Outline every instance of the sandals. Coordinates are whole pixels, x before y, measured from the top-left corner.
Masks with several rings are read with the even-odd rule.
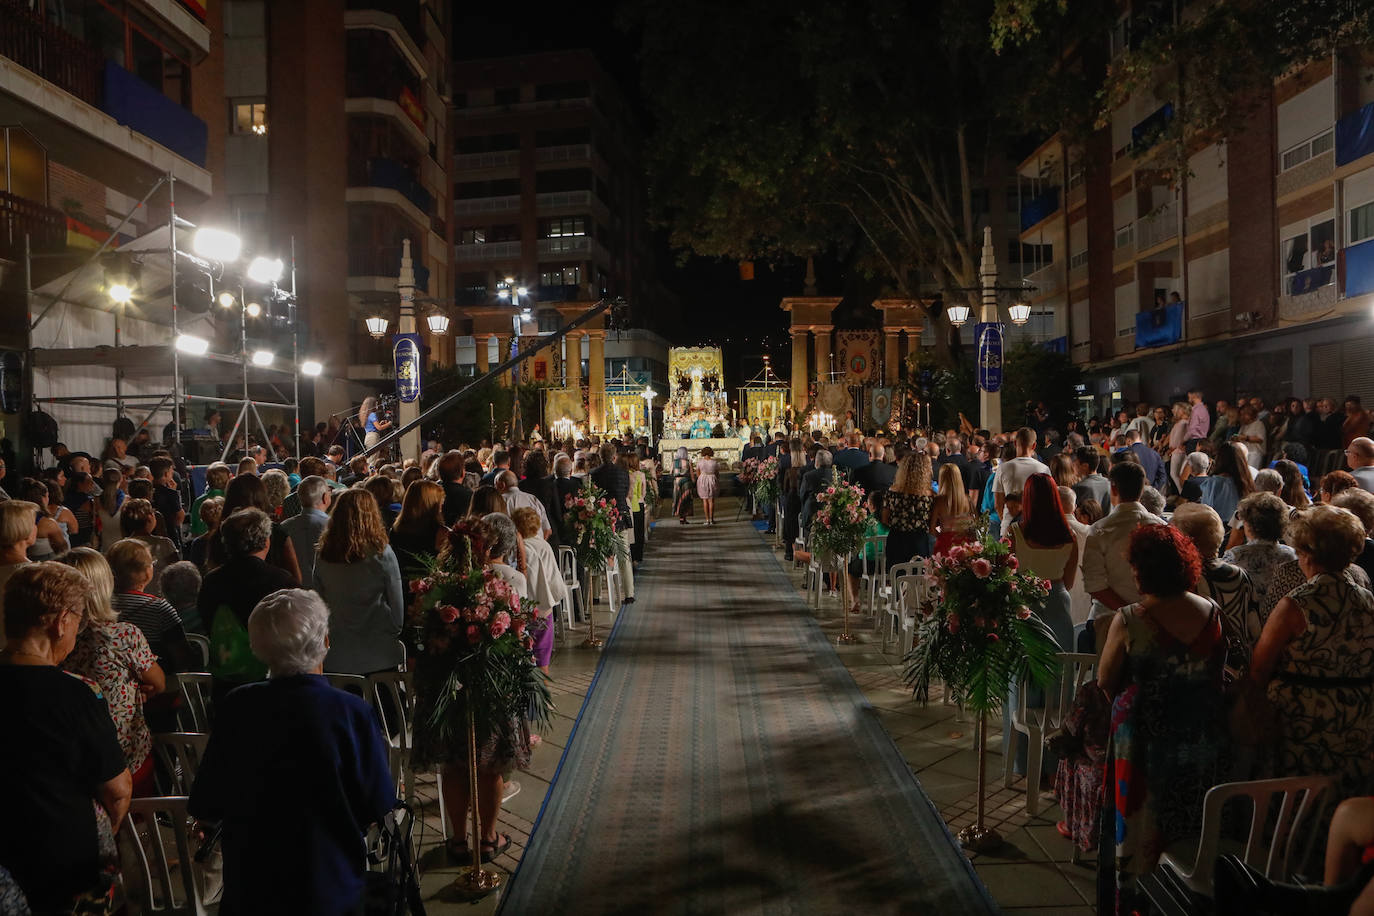
[[[483,863],[490,863],[500,855],[504,853],[510,848],[512,841],[509,834],[499,834],[496,842],[490,842],[483,840],[481,844],[481,859]]]

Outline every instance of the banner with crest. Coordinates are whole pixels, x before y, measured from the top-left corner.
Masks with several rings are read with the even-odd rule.
[[[870,402],[869,411],[871,422],[870,426],[881,429],[885,427],[892,415],[893,393],[893,387],[875,387],[870,390]]]
[[[817,404],[820,410],[834,417],[842,419],[846,411],[852,408],[852,402],[847,384],[840,382],[817,382]]]
[[[834,334],[835,349],[839,364],[843,368],[845,385],[866,385],[878,381],[881,362],[882,333],[877,330],[860,330],[858,331],[839,331]]]
[[[527,359],[521,365],[521,384],[556,384],[561,381],[562,372],[559,346],[549,346]],[[538,336],[522,336],[520,343],[522,351],[540,339]]]
[[[565,418],[580,424],[586,422],[587,417],[582,388],[549,389],[546,391],[545,416],[550,426],[557,421]]]

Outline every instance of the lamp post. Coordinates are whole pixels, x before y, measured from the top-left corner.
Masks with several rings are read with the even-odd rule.
[[[513,331],[512,341],[515,354],[520,351],[521,322],[523,318],[528,317],[529,309],[521,306],[521,299],[528,296],[528,288],[524,285],[518,285],[514,277],[508,275],[498,287],[498,298],[504,301],[510,301],[514,308],[512,317]],[[518,442],[523,440],[523,419],[520,407],[520,380],[521,368],[518,364],[513,370],[512,381],[512,411],[511,434],[512,440]]]
[[[997,273],[996,254],[992,238],[992,228],[988,225],[984,230],[984,239],[979,273],[982,287],[982,303],[980,321],[985,324],[997,324],[999,319],[997,300]],[[1001,431],[1002,423],[1000,391],[988,391],[980,386],[979,391],[980,417],[983,430]],[[999,360],[1001,355],[999,345],[998,352]],[[975,340],[975,347],[980,343]]]
[[[645,399],[646,405],[646,416],[649,433],[649,451],[653,453],[654,447],[654,432],[652,410],[652,403],[657,394],[653,389],[651,385],[647,385],[641,395]]]

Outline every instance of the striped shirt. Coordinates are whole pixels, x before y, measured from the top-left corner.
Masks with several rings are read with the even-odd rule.
[[[186,639],[181,618],[173,606],[163,598],[141,592],[116,592],[111,601],[120,622],[131,623],[141,631],[155,654],[162,660],[168,659],[171,647],[185,645]]]

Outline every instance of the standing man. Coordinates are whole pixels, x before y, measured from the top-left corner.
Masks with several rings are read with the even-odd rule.
[[[327,480],[321,476],[314,475],[303,478],[296,492],[301,508],[299,514],[285,520],[281,526],[291,539],[301,570],[301,588],[315,589],[314,571],[317,555],[317,546],[329,517],[327,511],[332,501],[332,491]]]
[[[934,471],[938,481],[939,468],[945,464],[953,464],[959,470],[963,484],[966,489],[970,489],[971,475],[971,469],[968,461],[962,453],[962,443],[957,433],[953,434],[947,433],[944,442],[941,454],[935,464]]]
[[[632,529],[633,520],[628,501],[630,482],[628,471],[618,465],[616,447],[607,442],[600,447],[602,465],[589,474],[594,485],[606,492],[608,498],[614,499],[619,515],[617,527],[617,536],[621,542],[626,562],[618,562],[623,597],[625,603],[633,603],[635,592],[632,563],[628,562],[629,546],[625,532]]]
[[[1367,491],[1374,492],[1374,441],[1367,437],[1357,437],[1344,452],[1352,474],[1361,488]]]
[[[867,452],[862,448],[863,442],[863,435],[857,431],[850,431],[845,434],[843,438],[844,447],[835,452],[833,456],[833,463],[835,467],[843,469],[851,474],[869,464],[870,458]]]
[[[1105,510],[1110,506],[1110,483],[1099,471],[1101,460],[1100,452],[1091,446],[1082,446],[1074,452],[1075,469],[1080,481],[1072,486],[1078,505],[1093,499]]]
[[[1145,471],[1149,485],[1163,492],[1167,485],[1168,476],[1167,469],[1158,452],[1142,443],[1140,431],[1132,426],[1127,431],[1126,436],[1127,448],[1135,453]]]
[[[1199,441],[1206,438],[1211,427],[1211,419],[1200,390],[1193,390],[1188,392],[1188,400],[1191,406],[1191,411],[1185,436],[1185,447],[1188,453],[1195,451]]]
[[[994,483],[995,505],[1001,524],[1001,535],[1005,536],[1010,528],[1011,518],[1005,511],[1005,500],[1008,493],[1019,499],[1027,478],[1036,473],[1049,473],[1049,467],[1034,457],[1037,440],[1037,433],[1029,427],[1023,427],[1015,433],[1015,445],[1017,457],[1002,463],[997,469]]]
[[[1095,637],[1095,650],[1100,654],[1111,622],[1120,608],[1141,600],[1134,573],[1127,559],[1127,546],[1132,532],[1142,524],[1164,524],[1163,520],[1145,510],[1138,501],[1145,485],[1145,470],[1136,462],[1125,461],[1115,464],[1109,471],[1111,510],[1109,514],[1092,525],[1085,542],[1082,566],[1085,588],[1093,600],[1091,615]]]
[[[466,515],[471,505],[473,493],[463,482],[464,476],[464,462],[462,453],[456,450],[450,450],[438,459],[438,471],[439,481],[444,491],[443,516],[445,525],[451,527],[459,519]]]

